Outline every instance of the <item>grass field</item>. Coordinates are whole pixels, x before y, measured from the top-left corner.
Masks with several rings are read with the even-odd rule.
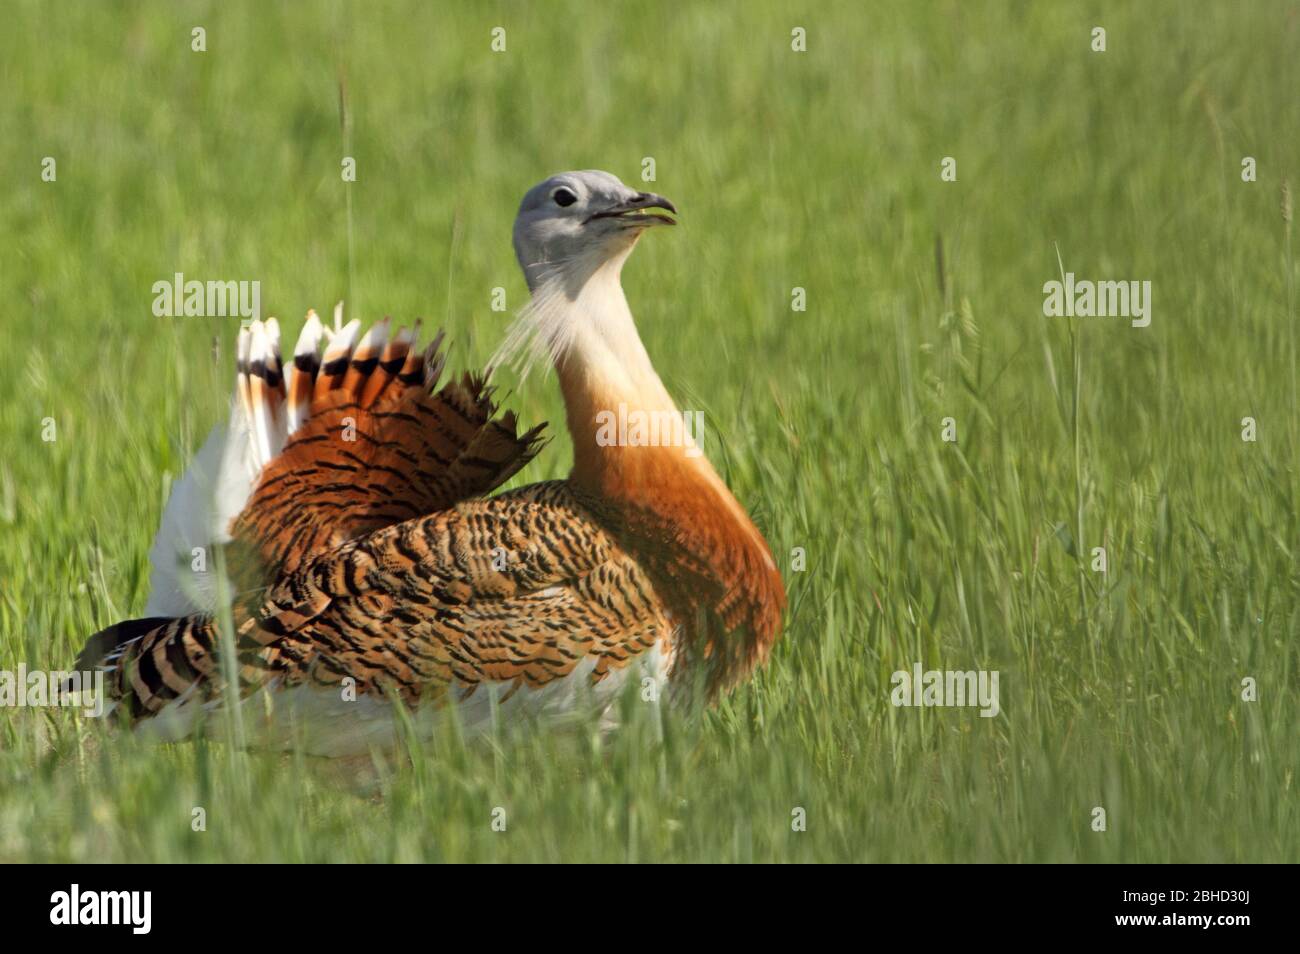
[[[1295,224],[1283,216],[1283,183],[1300,190],[1300,7],[1295,3],[863,3],[413,4],[399,13],[360,3],[6,3],[0,41],[0,302],[0,670],[68,668],[85,635],[144,608],[149,548],[168,486],[227,407],[236,319],[154,317],[152,283],[172,277],[261,281],[263,309],[295,331],[305,311],[347,298],[353,314],[424,319],[449,329],[455,366],[481,365],[527,294],[508,239],[522,192],[553,171],[603,167],[636,185],[646,156],[682,222],[643,241],[623,278],[647,348],[681,406],[705,411],[707,453],[764,530],[785,572],[791,607],[784,637],[763,673],[700,719],[627,703],[627,728],[602,741],[594,727],[462,741],[453,734],[378,762],[367,784],[307,757],[238,752],[217,744],[149,747],[58,710],[0,709],[0,861],[1299,861],[1300,471]],[[1151,281],[1153,321],[1043,317],[1043,286],[1063,269],[1084,278]],[[924,667],[999,671],[1002,714],[891,706],[890,674]],[[515,483],[565,475],[570,456],[555,378],[532,376],[508,399],[527,423],[549,419],[558,439]],[[357,182],[341,181],[342,156],[356,157]],[[496,286],[507,289],[508,313],[489,308]],[[940,180],[942,158],[957,159],[957,181]],[[1107,51],[1091,50],[1092,27],[1106,27]],[[791,50],[792,28],[807,29],[807,52]],[[347,90],[348,130],[340,128],[340,76]],[[207,52],[191,51],[192,28],[205,28]],[[1093,571],[1093,547],[1106,547],[1107,573]],[[495,26],[506,27],[506,52],[490,50]],[[807,311],[791,310],[792,288],[806,289]],[[1257,160],[1257,182],[1241,180],[1245,156]]]

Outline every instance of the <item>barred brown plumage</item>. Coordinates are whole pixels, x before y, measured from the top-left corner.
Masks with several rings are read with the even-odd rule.
[[[524,197],[514,241],[534,298],[507,340],[507,350],[541,339],[558,372],[575,453],[572,476],[489,496],[539,452],[543,424],[521,433],[512,412],[498,413],[486,376],[465,374],[439,387],[445,360],[440,333],[426,352],[415,350],[415,333],[379,322],[361,336],[359,321],[327,328],[310,312],[291,363],[281,361],[275,320],[241,331],[232,421],[173,494],[155,546],[154,616],[113,625],[89,639],[77,668],[104,667],[120,713],[145,721],[166,714],[174,723],[225,698],[215,597],[206,579],[178,577],[158,555],[184,550],[197,534],[228,547],[239,696],[370,701],[371,707],[312,709],[330,731],[317,750],[336,754],[392,737],[370,731],[376,705],[395,699],[415,709],[467,704],[485,692],[495,707],[516,703],[548,713],[606,704],[634,666],[646,667],[655,683],[700,685],[711,696],[763,662],[779,631],[785,592],[766,542],[703,455],[691,447],[607,446],[596,437],[600,412],[622,404],[677,412],[640,346],[617,276],[638,235],[659,218],[624,212],[672,203],[625,187],[606,173],[568,173],[543,183]],[[561,208],[548,200],[558,183],[579,198]],[[214,476],[199,464],[220,457]]]

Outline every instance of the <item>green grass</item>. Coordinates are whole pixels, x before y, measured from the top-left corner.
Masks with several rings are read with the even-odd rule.
[[[0,860],[1298,861],[1300,464],[1294,229],[1280,214],[1283,180],[1300,187],[1300,8],[1294,3],[815,3],[413,5],[398,13],[359,3],[7,3],[0,37],[0,303],[0,667],[67,668],[86,634],[144,608],[148,550],[167,488],[225,408],[232,375],[232,319],[153,317],[151,283],[169,276],[261,280],[263,307],[289,326],[345,297],[364,317],[420,315],[449,329],[456,366],[477,366],[491,353],[510,316],[489,310],[492,288],[505,287],[512,312],[527,295],[508,238],[523,190],[554,170],[599,167],[638,182],[642,156],[657,160],[657,190],[680,205],[682,226],[648,236],[624,278],[647,347],[682,406],[705,411],[709,454],[763,528],[787,574],[789,625],[767,669],[702,719],[665,713],[662,744],[648,707],[629,704],[627,729],[601,742],[593,728],[461,742],[452,734],[380,763],[368,788],[313,760],[201,744],[150,748],[59,711],[0,709]],[[1079,278],[1152,280],[1153,324],[1043,318],[1042,284],[1058,275],[1058,256]],[[925,666],[1000,671],[1002,715],[890,706],[890,673]],[[532,377],[508,399],[526,421],[564,422],[555,380]],[[340,182],[339,74],[345,75],[358,182]],[[566,474],[570,447],[562,436],[519,480]],[[1093,546],[1108,548],[1109,573],[1090,571]],[[1107,27],[1108,52],[1089,50],[1092,26]],[[958,181],[940,182],[941,157],[958,159]],[[190,52],[192,27],[206,27],[208,53]],[[792,27],[808,29],[808,52],[790,51]],[[1258,182],[1241,182],[1241,157],[1258,160]],[[42,156],[57,158],[57,182],[40,181]],[[956,418],[959,442],[940,441],[942,418]],[[507,53],[488,49],[496,25],[507,27]],[[792,287],[807,288],[807,312],[790,310]],[[1106,807],[1108,831],[1090,830],[1093,806]],[[807,569],[789,573],[792,548],[806,549]],[[1258,441],[1240,440],[1244,416],[1258,421]],[[193,807],[207,809],[207,831],[190,831]],[[1246,676],[1258,680],[1258,702],[1240,700]],[[807,809],[807,832],[791,832],[793,808]],[[491,830],[494,807],[507,809],[507,832]]]

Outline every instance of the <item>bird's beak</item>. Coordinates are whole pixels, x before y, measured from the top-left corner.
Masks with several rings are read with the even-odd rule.
[[[656,224],[675,225],[675,220],[665,215],[651,213],[645,210],[656,208],[677,214],[677,209],[670,200],[653,193],[640,193],[632,198],[591,215],[585,222],[606,218],[616,218],[630,226],[648,227]]]

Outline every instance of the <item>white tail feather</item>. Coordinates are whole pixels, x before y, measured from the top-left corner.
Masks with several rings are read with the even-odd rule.
[[[176,617],[216,610],[216,582],[212,546],[231,541],[230,526],[245,506],[263,466],[281,450],[289,435],[306,420],[311,394],[310,386],[294,408],[289,406],[279,346],[281,332],[275,318],[241,329],[237,345],[237,377],[228,422],[214,427],[180,481],[173,486],[150,552],[150,594],[144,613],[148,616]],[[322,325],[312,312],[295,351],[306,355],[319,346]]]
[[[216,425],[180,481],[173,486],[151,550],[151,590],[145,615],[175,617],[216,610],[216,578],[211,547],[231,541],[231,525],[244,509],[264,467],[281,452],[289,437],[308,420],[314,398],[324,398],[331,389],[345,385],[370,401],[382,393],[395,374],[412,375],[424,369],[429,387],[436,381],[445,357],[439,350],[441,332],[423,355],[413,352],[417,331],[398,328],[390,337],[391,323],[386,317],[362,335],[358,318],[342,325],[342,302],[335,309],[336,328],[331,329],[311,310],[295,346],[294,361],[286,368],[280,354],[280,328],[275,318],[252,322],[240,331],[237,346],[237,374],[228,423]],[[323,339],[328,341],[323,357],[319,352]]]
[[[309,412],[314,376],[319,364],[319,350],[323,332],[322,324],[315,311],[310,310],[294,350],[294,363],[286,369],[287,415],[287,430],[291,435],[306,420]],[[306,370],[298,368],[300,361],[307,365]]]
[[[216,606],[216,583],[212,544],[230,542],[229,523],[244,507],[260,469],[255,463],[245,416],[237,398],[231,402],[231,421],[216,425],[181,480],[174,484],[150,552],[150,595],[143,615],[174,617],[213,611]]]

